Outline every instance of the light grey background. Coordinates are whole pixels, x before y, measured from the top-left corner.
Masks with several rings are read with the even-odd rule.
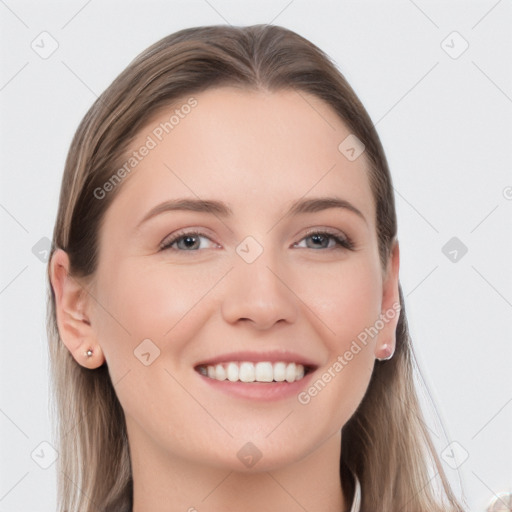
[[[498,493],[512,490],[512,270],[512,169],[510,156],[512,116],[511,28],[512,6],[508,1],[454,1],[398,0],[385,2],[283,1],[238,2],[225,0],[129,2],[99,1],[35,2],[0,0],[1,52],[1,162],[0,223],[2,231],[0,289],[1,325],[1,378],[0,419],[1,447],[0,512],[55,511],[55,463],[44,469],[40,465],[51,462],[51,440],[45,324],[45,264],[31,250],[43,236],[51,238],[64,162],[74,131],[91,103],[140,51],[167,34],[186,27],[226,23],[241,25],[272,22],[290,28],[314,42],[335,60],[375,121],[389,160],[396,193],[401,253],[400,276],[417,359],[445,429],[438,423],[426,389],[423,393],[429,426],[455,492],[465,499],[471,512],[483,511]],[[59,47],[49,56],[45,55],[55,39]],[[454,245],[442,248],[455,236]]]

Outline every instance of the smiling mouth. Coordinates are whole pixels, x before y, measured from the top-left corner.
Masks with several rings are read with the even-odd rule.
[[[255,363],[245,361],[243,362],[233,361],[211,365],[199,365],[194,369],[200,374],[208,378],[220,381],[241,382],[245,383],[258,382],[264,383],[281,382],[286,382],[291,383],[301,380],[304,376],[313,371],[312,367],[292,362],[268,362],[264,361]]]

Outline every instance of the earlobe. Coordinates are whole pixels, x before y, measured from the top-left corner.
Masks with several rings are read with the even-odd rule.
[[[90,311],[91,297],[83,284],[69,273],[69,258],[66,252],[61,249],[57,249],[52,256],[50,264],[50,278],[55,297],[55,305],[58,330],[61,339],[77,362],[84,367],[93,369],[102,365],[105,360],[89,315]]]
[[[378,338],[375,355],[376,359],[383,361],[391,359],[395,351],[396,343],[396,330],[400,313],[399,278],[399,247],[398,240],[395,240],[389,260],[388,266],[383,286],[383,290],[381,319],[383,326]]]
[[[395,340],[394,339],[392,343],[385,343],[381,345],[378,351],[376,359],[380,361],[383,361],[388,360],[392,358],[394,353]]]

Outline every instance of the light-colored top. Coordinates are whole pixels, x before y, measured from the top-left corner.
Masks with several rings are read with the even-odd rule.
[[[355,482],[354,496],[351,509],[350,508],[350,512],[360,512],[361,500],[361,488],[359,480],[357,476],[354,472],[352,472]]]

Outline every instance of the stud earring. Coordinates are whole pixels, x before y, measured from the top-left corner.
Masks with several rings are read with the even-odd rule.
[[[90,349],[88,349],[85,354],[87,358],[91,357],[93,355],[93,351]]]
[[[384,361],[388,360],[392,358],[394,354],[394,352],[392,348],[389,344],[384,344],[381,348],[382,352],[384,353],[384,357],[377,357],[376,359],[379,361]]]

